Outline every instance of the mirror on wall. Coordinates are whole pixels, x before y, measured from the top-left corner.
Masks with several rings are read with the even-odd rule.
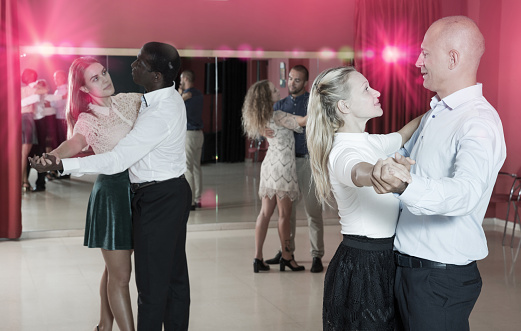
[[[268,79],[279,88],[282,98],[288,95],[286,80],[291,67],[300,63],[308,68],[310,75],[308,89],[316,75],[327,68],[346,64],[344,60],[335,59],[299,58],[288,58],[282,57],[255,59],[247,59],[216,57],[183,57],[181,70],[193,70],[195,77],[194,86],[203,93],[203,104],[204,142],[201,160],[202,164],[203,188],[201,196],[201,207],[190,215],[189,224],[255,222],[255,216],[260,209],[260,201],[257,194],[260,166],[267,147],[266,142],[249,141],[242,135],[241,118],[241,106],[248,87],[258,80]],[[84,228],[86,208],[92,186],[97,175],[86,175],[58,180],[48,177],[46,191],[22,194],[22,224],[25,231],[72,230],[80,230]],[[51,94],[56,88],[53,79],[53,73],[57,70],[67,71],[72,61],[81,55],[62,55],[42,56],[34,54],[28,54],[21,57],[21,70],[32,68],[38,72],[39,78],[47,81]],[[144,93],[143,89],[132,81],[130,66],[136,56],[111,56],[95,56],[109,71],[117,93],[137,92]],[[326,205],[324,217],[336,220],[336,212]],[[305,213],[302,205],[297,212],[297,219],[305,219]],[[29,179],[33,186],[36,179],[36,172],[32,169]],[[179,76],[175,85],[179,87]]]

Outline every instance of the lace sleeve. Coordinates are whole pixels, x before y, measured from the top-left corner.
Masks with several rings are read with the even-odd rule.
[[[87,145],[83,150],[84,151],[88,150],[91,146],[96,153],[96,148],[98,144],[98,138],[97,130],[98,126],[96,124],[96,118],[92,115],[87,113],[83,113],[79,115],[78,120],[75,125],[73,130],[73,134],[79,133],[85,137]]]
[[[282,111],[275,111],[273,116],[274,122],[278,125],[289,129],[299,133],[302,133],[303,131],[302,127],[299,126],[296,119],[296,116]]]

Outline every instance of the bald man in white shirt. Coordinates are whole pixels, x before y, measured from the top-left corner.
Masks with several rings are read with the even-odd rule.
[[[395,246],[397,267],[395,293],[404,330],[469,330],[468,319],[481,290],[482,281],[475,261],[485,258],[489,252],[482,223],[498,173],[506,157],[506,149],[501,121],[497,112],[482,95],[482,84],[477,83],[477,75],[480,59],[485,50],[484,39],[476,24],[469,17],[455,16],[441,19],[433,23],[426,33],[421,46],[421,53],[416,63],[422,74],[424,87],[438,94],[432,98],[431,106],[411,140],[404,146],[406,155],[415,160],[416,164],[411,167],[412,182],[408,184],[393,180],[381,160],[372,175],[378,193],[395,192],[402,204],[401,212],[396,231]],[[405,164],[404,158],[397,155],[397,161]]]

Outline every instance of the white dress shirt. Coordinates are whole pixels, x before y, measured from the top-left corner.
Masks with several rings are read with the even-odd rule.
[[[76,173],[91,174],[95,173],[110,174],[115,174],[128,169],[131,183],[138,183],[152,181],[161,181],[181,176],[186,170],[185,142],[186,132],[186,112],[184,102],[174,86],[144,94],[141,108],[134,126],[127,136],[120,141],[112,151],[83,158],[67,159],[63,160],[64,173]]]
[[[431,109],[423,118],[419,127],[405,147],[416,164],[411,167],[412,182],[399,197],[403,206],[396,230],[395,248],[402,253],[442,263],[464,265],[487,256],[488,250],[482,223],[498,173],[502,166],[506,157],[506,148],[501,121],[497,112],[482,95],[482,85],[478,84],[458,91],[441,100],[436,96],[432,98]]]
[[[55,98],[51,100],[50,101],[52,107],[56,109],[56,118],[65,120],[66,118],[66,111],[65,111],[67,100],[62,97],[68,93],[68,87],[67,83],[62,85],[58,86],[54,93]]]

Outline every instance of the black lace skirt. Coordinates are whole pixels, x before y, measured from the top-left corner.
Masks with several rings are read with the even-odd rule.
[[[338,248],[328,267],[325,278],[323,306],[323,329],[339,331],[344,330],[370,331],[395,330],[394,290],[395,268],[393,249],[393,238],[374,239],[360,236],[344,235],[344,239]]]

